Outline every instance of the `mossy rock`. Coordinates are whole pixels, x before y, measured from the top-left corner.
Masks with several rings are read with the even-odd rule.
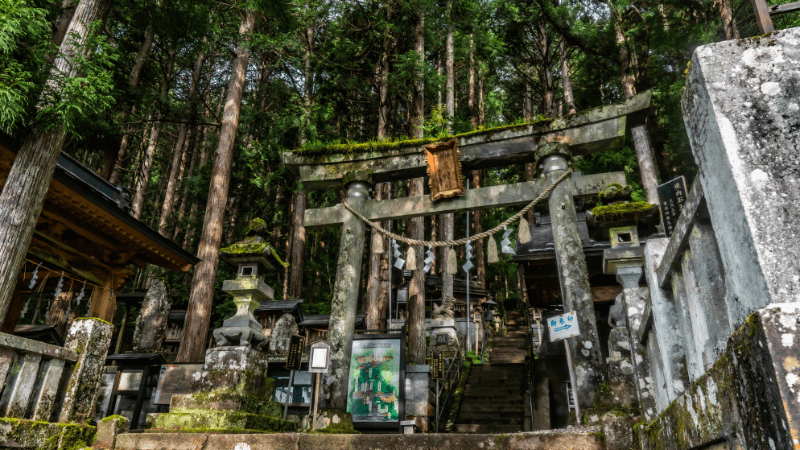
[[[591,212],[596,221],[600,222],[630,219],[637,219],[653,212],[654,206],[647,202],[632,202],[632,203],[612,205],[594,207]]]
[[[351,413],[334,409],[320,409],[317,414],[317,429],[312,432],[318,433],[339,434],[360,434],[354,427]]]
[[[180,431],[202,429],[227,430],[236,429],[254,430],[265,432],[293,432],[297,431],[297,425],[293,422],[274,417],[242,412],[203,410],[194,410],[190,412],[158,414],[152,422],[151,430]]]
[[[604,188],[598,195],[599,200],[604,204],[608,205],[613,202],[620,201],[629,201],[631,198],[632,190],[631,186],[627,185],[623,186],[618,183],[611,183]]]
[[[96,428],[88,425],[69,423],[53,423],[7,418],[0,418],[0,448],[15,448],[43,450],[76,450],[88,447],[94,440]]]

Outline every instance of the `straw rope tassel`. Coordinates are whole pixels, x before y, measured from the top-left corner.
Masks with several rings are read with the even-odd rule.
[[[493,236],[490,236],[487,240],[487,263],[491,264],[499,262],[499,260],[497,244]]]
[[[371,246],[373,254],[381,254],[384,252],[383,245],[383,235],[373,229],[372,234],[372,242]]]
[[[417,265],[416,252],[413,246],[409,246],[406,257],[406,270],[417,270]]]
[[[526,219],[523,217],[520,221],[518,233],[518,242],[522,244],[528,244],[531,240],[530,227]]]
[[[446,266],[446,272],[451,275],[457,274],[457,256],[455,250],[451,247],[448,251],[447,255]]]

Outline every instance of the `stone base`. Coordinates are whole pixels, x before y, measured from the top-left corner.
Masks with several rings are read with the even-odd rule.
[[[0,418],[0,448],[9,448],[34,450],[47,449],[59,450],[89,447],[94,440],[96,431],[95,427],[70,423],[53,423],[5,418]]]
[[[180,395],[174,395],[171,400],[170,407],[170,413],[187,413],[200,412],[212,410],[217,411],[235,411],[275,417],[281,417],[283,408],[281,404],[273,401],[265,401],[252,396],[246,396],[230,394],[210,394],[198,393],[200,394]],[[274,386],[274,381],[270,379],[269,380]]]
[[[177,449],[200,448],[207,450],[230,450],[238,447],[256,449],[292,449],[307,450],[330,449],[371,450],[397,450],[420,449],[453,450],[482,449],[505,450],[550,450],[561,449],[604,450],[604,444],[598,428],[569,431],[557,430],[550,432],[503,434],[343,434],[337,435],[308,433],[244,434],[208,434],[141,433],[121,435],[117,441],[117,450],[164,449]]]
[[[148,416],[148,431],[152,432],[165,431],[174,431],[189,432],[202,430],[244,433],[248,431],[269,432],[291,432],[296,431],[297,427],[296,423],[275,417],[243,412],[203,410],[192,410],[191,412],[158,414],[152,414]]]
[[[121,416],[113,415],[103,419],[98,422],[97,427],[96,439],[93,445],[93,449],[112,450],[115,448],[116,439],[118,435],[129,431],[130,423],[128,419]]]
[[[360,434],[354,428],[351,414],[347,412],[333,409],[322,409],[317,411],[316,428],[314,431],[321,433],[338,434]]]
[[[405,420],[415,420],[417,427],[416,432],[425,433],[429,430],[429,415],[434,415],[429,401],[430,383],[430,365],[407,365],[405,372]]]
[[[267,355],[250,347],[218,347],[206,351],[205,368],[201,373],[199,378],[193,382],[192,391],[197,392],[227,394],[234,394],[254,397],[258,399],[269,400],[274,392],[274,382],[266,377],[268,362]]]

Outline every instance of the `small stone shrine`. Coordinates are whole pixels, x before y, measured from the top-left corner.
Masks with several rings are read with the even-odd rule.
[[[434,352],[443,352],[445,357],[452,357],[457,351],[459,347],[459,343],[454,316],[454,310],[456,302],[453,297],[449,297],[442,306],[434,305],[431,317],[431,340],[427,350],[429,356]]]
[[[237,267],[237,279],[224,281],[222,290],[232,295],[238,309],[233,316],[223,321],[223,326],[212,332],[218,346],[206,351],[205,367],[192,386],[193,394],[172,396],[169,414],[158,414],[148,421],[154,430],[188,430],[200,428],[218,430],[295,431],[296,423],[281,419],[281,405],[272,401],[274,393],[274,380],[267,378],[268,359],[264,350],[268,339],[261,333],[262,327],[253,316],[253,311],[264,301],[272,300],[274,291],[264,283],[263,277],[267,270],[275,270],[270,260],[274,255],[271,248],[258,233],[263,231],[265,223],[258,218],[250,222],[249,236],[244,241],[220,250],[222,259]]]

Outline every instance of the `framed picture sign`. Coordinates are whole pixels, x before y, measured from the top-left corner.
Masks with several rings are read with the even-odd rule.
[[[404,400],[405,354],[404,333],[389,334],[354,335],[351,356],[347,411],[352,414],[354,426],[364,428],[397,428],[404,417]]]
[[[446,142],[439,142],[423,146],[427,167],[431,192],[431,199],[435,201],[440,199],[463,195],[465,194],[465,190],[462,177],[462,171],[457,138]]]

